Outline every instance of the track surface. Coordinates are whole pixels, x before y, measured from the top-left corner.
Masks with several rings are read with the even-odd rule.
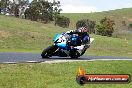
[[[32,62],[36,63],[40,62],[53,61],[58,61],[56,60],[60,61],[61,60],[62,61],[69,60],[73,61],[71,60],[77,61],[75,60],[79,61],[78,60],[82,61],[82,60],[86,61],[97,60],[132,60],[132,58],[124,57],[120,57],[106,56],[83,56],[78,59],[64,58],[57,57],[53,57],[48,59],[49,58],[45,59],[42,59],[40,53],[0,53],[0,63],[21,63]]]

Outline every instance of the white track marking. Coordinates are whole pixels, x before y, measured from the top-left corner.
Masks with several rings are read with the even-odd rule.
[[[53,63],[59,63],[72,62],[80,62],[93,61],[113,61],[124,60],[128,60],[132,61],[132,59],[93,59],[89,60],[56,60],[41,62],[44,63],[50,63],[48,64]]]
[[[117,61],[122,60],[122,61],[126,60],[129,61],[127,60],[132,61],[132,59],[97,59],[83,60],[56,60],[50,59],[52,60],[48,59],[50,60],[45,61],[47,60],[43,61],[32,61],[18,62],[1,62],[1,64],[11,64],[24,63],[50,63],[48,64],[55,63],[59,63],[72,62],[81,62],[94,61]]]

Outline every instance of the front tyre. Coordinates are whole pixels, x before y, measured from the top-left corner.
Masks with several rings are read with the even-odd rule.
[[[90,46],[91,45],[86,45],[82,51],[81,56],[83,55]]]
[[[50,46],[43,50],[42,54],[41,55],[43,59],[46,58],[47,58],[51,57],[56,50],[58,48],[54,45]]]
[[[78,51],[74,50],[73,49],[70,53],[70,57],[73,59],[79,59],[77,58],[81,56],[80,55]]]

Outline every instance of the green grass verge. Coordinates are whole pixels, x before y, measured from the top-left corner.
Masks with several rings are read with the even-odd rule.
[[[104,37],[97,35],[92,35],[90,36],[95,38],[95,40],[91,46],[87,51],[86,54],[96,55],[94,54],[99,55],[114,56],[127,56],[131,57],[132,53],[132,40],[128,40],[116,38],[108,37]]]
[[[8,17],[0,15],[0,49],[1,49],[0,51],[4,50],[5,51],[15,51],[13,50],[20,51],[18,50],[23,51],[23,50],[26,51],[36,51],[40,50],[40,51],[44,48],[45,48],[50,45],[52,44],[53,37],[54,37],[56,33],[60,33],[64,31],[66,31],[68,30],[60,27],[56,27],[52,24],[46,24],[35,22],[30,21],[28,20],[20,19],[12,17]]]
[[[130,88],[132,87],[132,83],[126,84],[88,84],[83,86],[83,87],[77,84],[75,79],[78,71],[78,68],[81,66],[87,70],[85,71],[89,74],[128,74],[132,75],[132,61],[97,61],[93,62],[79,62],[65,63],[47,64],[37,63],[39,64],[0,64],[0,88]]]

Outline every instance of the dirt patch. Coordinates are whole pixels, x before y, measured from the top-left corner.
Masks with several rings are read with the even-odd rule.
[[[0,31],[0,38],[7,38],[11,36],[11,33],[4,31]]]
[[[24,32],[20,31],[22,32],[17,31],[16,33],[15,31],[15,35],[28,38],[33,38],[41,36],[41,33],[36,32],[32,32],[26,31],[28,32],[22,31]]]
[[[131,22],[132,22],[132,18],[131,18],[129,19],[127,20]]]
[[[36,32],[29,32],[29,35],[32,36],[37,37],[41,35],[40,33]]]

